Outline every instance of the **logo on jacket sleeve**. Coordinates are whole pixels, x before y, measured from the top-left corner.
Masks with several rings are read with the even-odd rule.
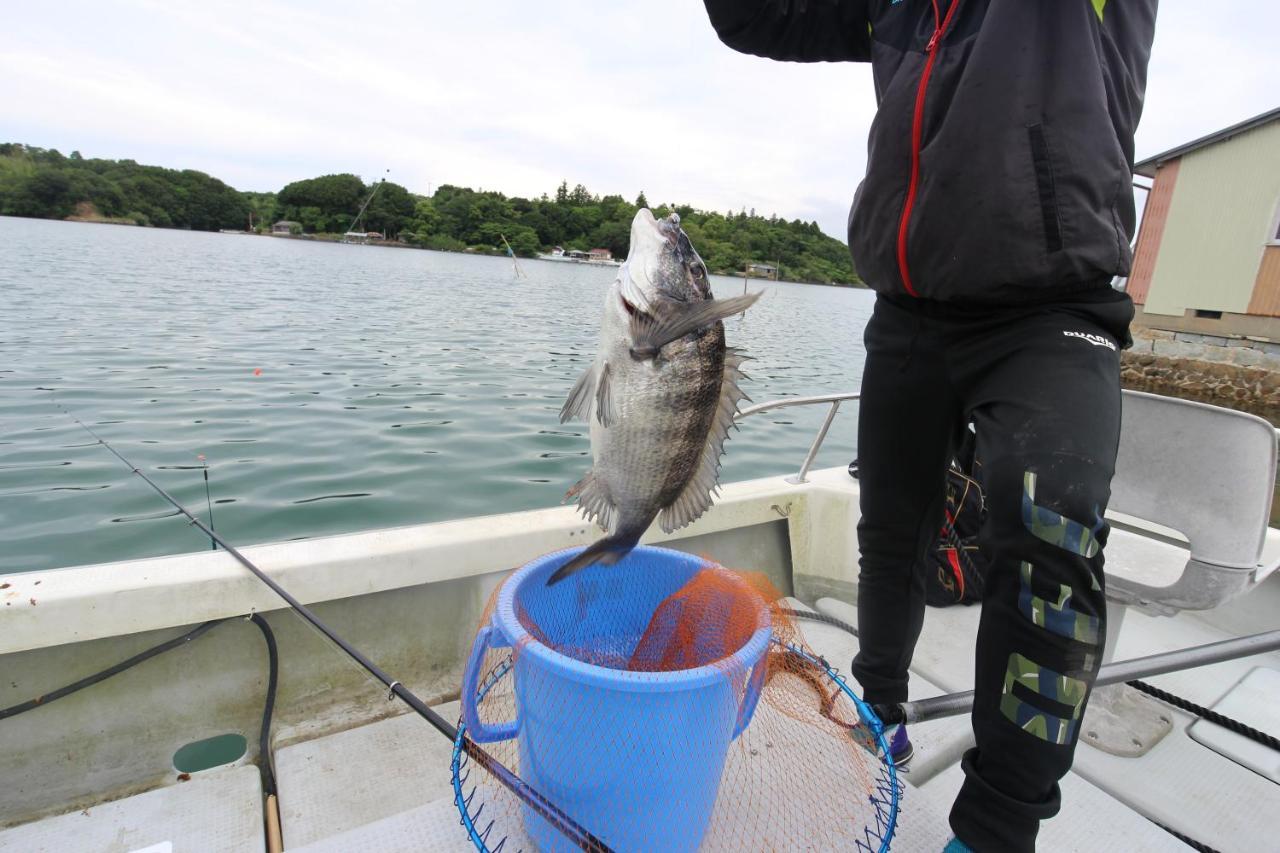
[[[1067,330],[1063,331],[1064,336],[1081,339],[1093,345],[1105,347],[1114,351],[1118,351],[1116,344],[1111,340],[1104,336],[1096,334]]]

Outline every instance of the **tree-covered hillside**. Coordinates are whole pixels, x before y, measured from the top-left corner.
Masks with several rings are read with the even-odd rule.
[[[503,233],[517,252],[526,255],[551,246],[582,249],[607,248],[618,258],[627,256],[631,220],[640,207],[649,205],[642,192],[632,204],[619,195],[595,196],[580,184],[571,190],[563,183],[552,198],[545,195],[533,200],[445,185],[428,198],[420,198],[403,235],[406,240],[442,248],[498,245]],[[816,222],[788,221],[773,216],[767,219],[744,211],[730,214],[699,210],[689,206],[667,204],[650,207],[659,218],[676,211],[691,241],[713,272],[740,273],[748,262],[779,264],[782,278],[801,281],[850,284],[858,283],[846,245],[824,234]]]
[[[84,159],[75,150],[67,157],[57,151],[9,143],[0,144],[0,214],[45,218],[78,217],[130,221],[136,224],[203,230],[246,227],[250,208],[243,195],[220,181],[201,172],[140,165],[131,160]]]
[[[277,192],[240,192],[201,172],[139,165],[133,161],[96,160],[13,143],[0,144],[0,214],[47,218],[79,218],[201,230],[244,229],[252,218],[256,230],[265,230],[278,220],[297,222],[304,234],[341,234],[351,227],[363,203],[370,201],[356,228],[383,234],[389,239],[436,250],[501,250],[504,235],[516,253],[528,257],[556,246],[572,249],[608,248],[618,259],[627,255],[631,221],[639,207],[650,206],[642,193],[631,203],[619,195],[594,195],[581,185],[562,183],[553,195],[531,199],[443,184],[430,196],[415,195],[400,185],[386,180],[367,185],[354,174],[325,175],[288,184]],[[754,211],[723,214],[682,205],[662,204],[651,207],[659,218],[677,211],[690,240],[713,272],[740,273],[749,262],[779,265],[781,279],[858,285],[846,245],[822,233],[817,223],[757,216]]]

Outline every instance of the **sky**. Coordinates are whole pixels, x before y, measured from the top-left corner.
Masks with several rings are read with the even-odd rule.
[[[677,202],[708,210],[741,210],[818,221],[824,231],[843,240],[848,203],[865,168],[867,133],[876,108],[868,65],[779,63],[734,53],[717,40],[699,0],[492,0],[482,3],[388,0],[373,4],[271,0],[243,3],[185,0],[9,4],[0,43],[0,140],[207,172],[239,189],[266,191],[315,175],[351,171],[371,181],[383,175],[424,195],[444,182],[531,197],[553,192],[562,180],[633,199],[642,189],[651,203]],[[1212,3],[1164,0],[1160,13],[1136,151],[1140,159],[1280,105],[1275,47],[1280,5],[1271,0]]]

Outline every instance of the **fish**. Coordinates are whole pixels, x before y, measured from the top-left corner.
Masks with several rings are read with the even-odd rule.
[[[744,355],[726,344],[723,320],[746,311],[760,296],[759,292],[722,299],[713,298],[705,266],[674,213],[660,220],[643,207],[632,221],[628,256],[606,294],[597,357],[574,385],[560,413],[561,423],[582,419],[589,423],[593,467],[565,495],[577,499],[581,514],[607,531],[605,535],[556,570],[546,582],[549,587],[591,564],[613,565],[629,553],[656,518],[668,534],[693,522],[709,508],[717,491],[723,449],[745,394],[741,389]]]

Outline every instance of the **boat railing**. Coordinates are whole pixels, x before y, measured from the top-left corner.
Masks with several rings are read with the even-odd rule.
[[[748,416],[782,408],[826,404],[830,406],[826,416],[797,474],[787,477],[786,481],[793,484],[802,484],[807,482],[807,474],[823,443],[842,402],[860,400],[860,392],[849,392],[803,397],[781,398],[750,406],[738,413],[736,420],[740,421]],[[1276,429],[1277,440],[1280,440],[1280,428]]]
[[[813,396],[784,398],[753,405],[738,412],[737,420],[740,421],[750,415],[783,408],[825,404],[830,405],[827,414],[797,474],[787,477],[786,481],[793,484],[802,484],[807,482],[807,475],[824,441],[830,427],[842,403],[860,398],[860,392],[848,392]]]

